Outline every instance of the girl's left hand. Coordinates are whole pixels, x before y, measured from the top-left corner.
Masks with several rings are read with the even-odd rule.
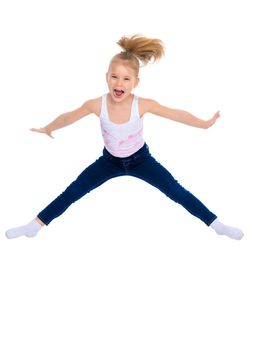
[[[52,138],[55,138],[52,136],[52,132],[47,130],[47,128],[45,127],[41,127],[43,128],[31,128],[30,130],[34,132],[44,133],[45,134]]]
[[[217,111],[214,116],[210,119],[206,121],[206,128],[209,128],[214,125],[217,120],[220,116],[220,112],[218,111]]]

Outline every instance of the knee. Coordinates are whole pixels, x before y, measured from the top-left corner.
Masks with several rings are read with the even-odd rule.
[[[179,184],[177,180],[172,181],[174,182],[168,184],[167,187],[166,195],[174,201],[179,203],[183,201],[186,196],[187,196],[188,192],[184,187]]]
[[[74,181],[73,183],[69,185],[63,193],[64,196],[69,197],[73,200],[71,201],[75,201],[81,197],[88,192],[88,191],[82,183],[78,181]]]

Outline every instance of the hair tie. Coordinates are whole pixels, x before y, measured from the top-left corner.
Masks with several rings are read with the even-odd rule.
[[[130,59],[135,56],[134,55],[132,52],[128,51],[122,51],[121,54],[122,58],[125,59]]]

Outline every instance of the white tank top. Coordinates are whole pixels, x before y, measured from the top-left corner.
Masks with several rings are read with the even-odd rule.
[[[105,147],[113,156],[122,158],[127,157],[138,151],[144,145],[143,134],[143,117],[139,117],[138,104],[138,96],[134,96],[131,109],[130,118],[128,122],[121,124],[117,124],[111,121],[108,114],[107,107],[107,94],[102,96],[102,103],[101,108],[100,119],[101,129]]]

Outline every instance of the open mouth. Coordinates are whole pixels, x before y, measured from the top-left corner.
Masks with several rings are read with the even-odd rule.
[[[115,97],[119,98],[120,97],[124,94],[124,90],[114,89],[113,92]]]

